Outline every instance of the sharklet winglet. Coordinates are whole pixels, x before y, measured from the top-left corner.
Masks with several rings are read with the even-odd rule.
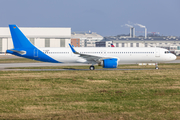
[[[74,54],[79,54],[72,46],[70,43],[69,45],[71,49]]]

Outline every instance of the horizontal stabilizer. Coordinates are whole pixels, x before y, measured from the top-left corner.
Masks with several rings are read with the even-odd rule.
[[[13,53],[11,52],[17,53],[22,55],[26,54],[26,51],[20,50],[22,51],[18,50],[7,50],[6,53]]]

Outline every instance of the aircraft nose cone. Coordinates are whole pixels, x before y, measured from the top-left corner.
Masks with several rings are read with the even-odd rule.
[[[172,55],[171,58],[172,60],[176,60],[177,56],[176,58],[176,55]]]
[[[175,57],[174,60],[176,60],[177,56],[175,55],[173,56]]]

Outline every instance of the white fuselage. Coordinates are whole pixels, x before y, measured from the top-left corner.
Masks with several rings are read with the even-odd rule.
[[[118,63],[155,63],[171,61],[176,59],[176,56],[173,54],[168,52],[168,50],[161,48],[120,48],[111,47],[111,48],[98,47],[90,48],[88,47],[84,48],[80,48],[76,47],[75,50],[80,53],[83,54],[96,56],[103,57],[111,57],[118,58]],[[81,57],[78,57],[81,55],[75,54],[73,53],[70,48],[39,48],[39,50],[40,50],[52,58],[60,62],[71,63],[81,62],[84,63],[91,63],[91,61],[87,61],[87,60]]]

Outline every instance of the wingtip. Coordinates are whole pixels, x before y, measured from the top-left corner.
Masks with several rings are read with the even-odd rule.
[[[77,53],[70,43],[69,44],[69,45],[73,53]]]

